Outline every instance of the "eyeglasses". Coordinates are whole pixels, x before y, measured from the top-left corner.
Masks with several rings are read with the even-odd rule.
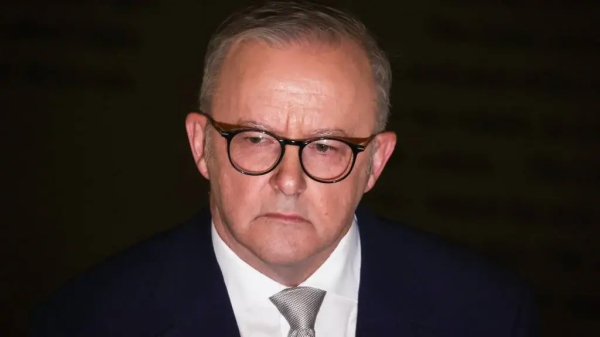
[[[211,116],[204,113],[200,113],[207,118],[218,133],[227,140],[228,157],[233,167],[238,171],[244,174],[253,176],[264,175],[275,169],[284,156],[286,145],[298,146],[300,163],[305,174],[314,180],[323,183],[334,183],[345,179],[353,169],[357,155],[365,149],[376,134],[363,138],[339,137],[319,137],[303,140],[292,140],[279,137],[272,133],[264,130],[247,128],[237,125],[217,122]]]

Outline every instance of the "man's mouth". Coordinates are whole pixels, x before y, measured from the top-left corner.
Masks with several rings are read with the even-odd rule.
[[[309,220],[307,220],[298,214],[292,213],[267,213],[262,216],[264,217],[275,220],[285,222],[306,222]]]

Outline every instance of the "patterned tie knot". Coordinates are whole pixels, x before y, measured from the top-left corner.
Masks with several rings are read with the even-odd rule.
[[[316,337],[314,329],[310,328],[304,328],[302,329],[290,330],[288,337]]]
[[[289,337],[315,337],[314,325],[320,308],[327,291],[309,287],[295,287],[286,289],[270,297],[271,302],[276,306],[279,311],[288,322],[290,327]]]

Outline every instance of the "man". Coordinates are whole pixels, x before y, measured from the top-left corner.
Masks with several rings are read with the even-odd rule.
[[[200,100],[201,112],[188,114],[186,128],[193,155],[199,171],[210,183],[210,207],[181,226],[138,246],[109,261],[61,290],[34,318],[32,336],[336,336],[531,336],[536,334],[531,296],[516,279],[464,252],[424,233],[379,219],[358,207],[362,195],[373,187],[394,150],[396,135],[384,130],[388,114],[391,73],[387,59],[361,23],[347,14],[324,6],[286,2],[253,7],[232,17],[211,40],[207,54]]]

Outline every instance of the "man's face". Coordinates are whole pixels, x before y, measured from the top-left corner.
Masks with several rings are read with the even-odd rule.
[[[287,146],[284,157],[274,170],[262,176],[251,176],[240,173],[230,163],[227,154],[227,141],[212,128],[207,128],[211,141],[207,144],[196,141],[196,147],[203,145],[210,147],[211,158],[202,157],[201,149],[194,149],[202,173],[210,182],[212,215],[219,234],[230,247],[244,259],[255,259],[272,266],[294,266],[332,251],[351,225],[355,209],[363,194],[372,187],[394,146],[378,146],[381,141],[377,139],[363,152],[358,155],[354,169],[348,177],[340,182],[329,184],[314,181],[303,173],[298,155],[299,147]],[[305,139],[321,135],[347,137],[369,137],[376,127],[376,88],[372,78],[370,66],[364,52],[353,43],[347,42],[335,47],[317,43],[299,43],[280,49],[272,48],[261,42],[246,42],[233,47],[225,60],[214,94],[212,116],[216,121],[267,130],[281,137],[292,139]],[[370,174],[367,170],[373,152],[375,154],[374,168]]]

